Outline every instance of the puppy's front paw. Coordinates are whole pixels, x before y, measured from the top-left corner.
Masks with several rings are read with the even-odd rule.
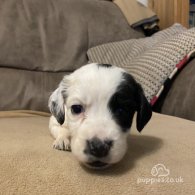
[[[70,140],[66,138],[61,137],[59,138],[58,138],[54,141],[53,146],[53,148],[60,150],[69,151],[71,151],[70,142]]]

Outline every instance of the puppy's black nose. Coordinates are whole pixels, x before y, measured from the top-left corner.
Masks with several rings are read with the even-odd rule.
[[[86,148],[87,153],[88,153],[96,157],[100,158],[104,157],[108,155],[109,151],[113,144],[113,141],[109,140],[105,140],[103,141],[98,138],[94,137],[96,138],[90,139],[92,140],[87,140],[87,150]]]

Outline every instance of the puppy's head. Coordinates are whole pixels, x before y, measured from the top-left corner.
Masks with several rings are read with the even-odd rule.
[[[151,108],[146,98],[140,85],[134,80],[132,76],[126,73],[123,69],[109,65],[89,64],[77,70],[73,73],[64,77],[58,88],[55,90],[50,98],[49,106],[52,113],[60,124],[65,123],[68,128],[71,132],[71,148],[73,153],[79,161],[91,167],[103,167],[117,162],[121,160],[125,153],[127,148],[127,136],[131,126],[134,113],[137,112],[137,130],[141,131],[150,119],[152,114]]]

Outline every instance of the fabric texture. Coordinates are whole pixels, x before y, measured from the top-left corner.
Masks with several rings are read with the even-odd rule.
[[[125,16],[129,24],[134,28],[138,27],[145,24],[150,24],[155,23],[159,20],[156,14],[149,8],[143,5],[136,0],[114,0],[113,2],[120,8],[122,12]]]
[[[51,94],[57,87],[59,83],[62,79],[64,75],[69,74],[66,72],[56,72],[58,73],[49,72],[33,71],[17,69],[7,68],[0,68],[0,76],[1,80],[0,87],[0,111],[7,110],[18,110],[25,109],[41,111],[49,112],[48,105],[48,100]]]
[[[87,62],[86,53],[89,47],[109,42],[123,40],[129,38],[139,37],[139,33],[130,28],[125,18],[117,6],[113,3],[108,1],[70,0],[57,0],[53,1],[43,0],[19,0],[15,1],[11,0],[0,0],[0,67],[6,67],[29,70],[46,71],[58,72],[59,71],[72,71],[79,67]]]
[[[49,113],[36,111],[28,110],[15,110],[13,111],[0,111],[0,118],[14,118],[25,117],[40,116],[48,117],[52,114]]]
[[[108,1],[74,0],[57,0],[53,1],[45,0],[19,0],[15,1],[11,0],[0,0],[0,76],[1,80],[0,85],[0,110],[7,110],[26,109],[42,111],[48,111],[48,99],[52,91],[54,91],[63,76],[87,63],[88,59],[86,53],[89,48],[100,44],[133,38],[143,37],[144,35],[132,29],[118,7],[113,3]]]
[[[49,118],[38,115],[18,117],[14,111],[15,117],[10,118],[9,116],[0,119],[0,184],[1,194],[9,194],[22,195],[20,194],[53,195],[61,194],[72,195],[104,195],[111,194],[115,195],[119,194],[126,195],[146,195],[169,194],[175,195],[182,194],[194,195],[195,189],[195,180],[193,172],[195,160],[195,151],[194,153],[195,144],[194,140],[195,134],[195,123],[186,120],[154,113],[153,118],[140,135],[135,129],[134,123],[131,134],[128,140],[128,149],[127,154],[121,162],[107,169],[100,171],[90,170],[80,165],[70,152],[59,151],[52,148],[52,144],[53,140],[49,133],[48,126]],[[169,175],[165,177],[152,176],[151,172],[156,164],[163,164],[169,171]],[[164,181],[151,184],[139,183],[139,179],[160,179]],[[167,178],[177,178],[180,183],[172,182],[167,183]],[[0,112],[1,117],[4,112]]]
[[[89,62],[110,63],[123,68],[127,70],[142,86],[144,90],[146,96],[151,105],[154,105],[162,92],[166,84],[177,72],[180,69],[185,65],[194,52],[195,46],[195,28],[190,29],[188,30],[178,24],[176,24],[171,27],[165,30],[155,34],[154,36],[148,38],[144,38],[136,40],[128,40],[120,42],[106,44],[92,48],[88,52]]]
[[[164,98],[163,97],[160,103],[159,101],[158,110],[158,111],[163,113],[166,114],[183,118],[195,121],[195,92],[194,88],[195,84],[195,60],[193,59],[188,63],[187,67],[184,68],[175,79],[169,89]]]

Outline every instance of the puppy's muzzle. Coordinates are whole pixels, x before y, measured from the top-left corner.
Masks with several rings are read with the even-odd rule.
[[[113,144],[113,141],[111,140],[100,140],[100,139],[96,137],[94,138],[90,139],[92,140],[87,140],[86,148],[85,153],[86,153],[93,156],[97,158],[102,158],[107,156],[108,155],[111,148]]]

